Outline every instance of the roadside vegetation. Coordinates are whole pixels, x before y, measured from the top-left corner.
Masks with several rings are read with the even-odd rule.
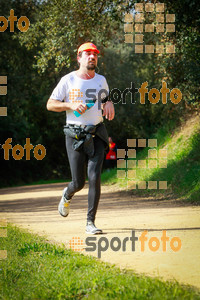
[[[74,252],[64,246],[57,246],[48,242],[43,238],[8,224],[8,237],[1,239],[0,248],[8,251],[8,258],[0,261],[0,299],[4,300],[17,299],[82,299],[162,299],[199,299],[200,295],[198,290],[188,286],[182,286],[176,282],[163,282],[158,279],[153,279],[149,277],[138,275],[131,271],[122,270],[112,265],[101,262],[97,259]]]
[[[167,196],[169,193],[174,194],[174,196],[183,200],[191,201],[193,203],[200,203],[200,126],[200,115],[194,114],[181,122],[178,127],[174,127],[174,122],[168,122],[165,126],[158,129],[157,133],[152,136],[153,139],[157,139],[158,144],[156,148],[148,148],[150,147],[140,148],[142,151],[138,152],[139,148],[137,148],[137,155],[136,160],[146,160],[146,168],[140,168],[136,167],[136,181],[167,181],[167,190],[135,190],[135,193],[162,193]],[[127,186],[127,180],[134,181],[134,179],[119,179],[117,176],[117,169],[107,172],[105,171],[102,175],[102,181],[105,183],[112,184],[116,183],[123,187]],[[167,149],[167,168],[159,168],[159,149]],[[157,149],[157,158],[148,158],[148,149]],[[151,160],[156,161],[157,167],[153,168],[148,168],[148,164]],[[129,189],[134,191],[131,187],[131,182]]]

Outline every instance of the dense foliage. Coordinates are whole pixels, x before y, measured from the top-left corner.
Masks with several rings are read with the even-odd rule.
[[[65,122],[65,113],[55,113],[46,111],[46,103],[50,94],[61,76],[77,68],[76,57],[76,50],[81,43],[89,40],[95,42],[101,50],[98,72],[106,76],[110,89],[117,88],[122,91],[133,83],[138,89],[143,82],[147,81],[149,90],[154,87],[160,89],[162,85],[162,79],[166,81],[170,89],[177,88],[181,90],[184,99],[176,106],[169,101],[165,106],[160,102],[153,106],[147,99],[145,105],[140,104],[138,94],[135,95],[135,103],[132,103],[129,93],[126,98],[126,104],[119,102],[116,106],[116,119],[107,125],[109,134],[113,136],[119,148],[125,146],[127,138],[135,137],[148,138],[162,125],[170,119],[177,122],[184,113],[199,108],[200,56],[199,52],[200,28],[199,0],[182,0],[174,1],[164,0],[166,12],[176,14],[176,30],[174,34],[162,34],[163,43],[167,43],[171,39],[176,46],[176,53],[171,55],[143,54],[134,53],[134,44],[124,44],[124,12],[133,12],[135,1],[130,1],[125,5],[125,1],[95,0],[48,0],[44,1],[30,0],[0,0],[0,14],[8,19],[10,13],[10,9],[14,9],[16,17],[27,16],[32,24],[26,33],[19,32],[15,21],[15,33],[10,32],[9,28],[4,32],[0,32],[1,41],[0,54],[0,76],[4,75],[8,76],[8,95],[1,96],[1,106],[8,106],[8,117],[0,117],[0,144],[4,144],[7,138],[12,138],[12,148],[17,144],[24,146],[26,138],[30,138],[33,145],[41,144],[46,147],[47,155],[43,160],[37,161],[33,154],[28,162],[25,157],[18,161],[13,160],[11,149],[9,160],[4,160],[2,148],[0,149],[1,171],[1,186],[19,183],[25,183],[40,179],[65,178],[70,177],[62,128]],[[155,34],[151,39],[154,43],[159,37]],[[144,39],[148,40],[149,36],[145,34]]]

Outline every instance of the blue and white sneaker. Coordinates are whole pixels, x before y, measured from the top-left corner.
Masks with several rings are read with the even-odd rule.
[[[70,200],[68,200],[65,196],[66,190],[67,192],[67,186],[63,191],[62,197],[58,206],[58,210],[61,216],[66,217],[68,216],[70,209]]]

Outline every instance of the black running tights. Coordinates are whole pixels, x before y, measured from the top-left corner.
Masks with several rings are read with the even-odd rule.
[[[83,150],[77,151],[72,149],[72,147],[74,140],[73,138],[66,136],[66,147],[72,176],[72,180],[69,184],[66,193],[66,198],[71,199],[75,193],[82,189],[85,185],[86,173],[86,168],[87,170],[89,184],[88,201],[88,206],[87,221],[94,221],[97,210],[100,197],[101,183],[101,171],[104,158],[104,142],[97,136],[93,137],[95,152],[94,157],[90,158],[85,154]]]

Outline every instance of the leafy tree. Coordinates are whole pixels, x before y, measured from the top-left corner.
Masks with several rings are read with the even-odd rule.
[[[147,99],[145,105],[140,104],[138,94],[135,95],[135,104],[132,103],[130,92],[126,97],[126,105],[120,101],[116,106],[116,119],[108,125],[109,134],[115,137],[119,147],[124,147],[127,138],[140,137],[148,138],[162,125],[170,120],[177,120],[190,109],[199,109],[199,63],[200,59],[199,48],[199,6],[197,0],[179,0],[175,1],[163,0],[167,13],[176,13],[176,32],[172,34],[162,34],[162,43],[173,42],[176,46],[176,53],[171,55],[145,54],[134,53],[134,44],[124,44],[124,18],[125,12],[134,13],[134,5],[137,1],[85,0],[19,0],[0,0],[1,14],[7,18],[10,14],[10,9],[14,9],[15,14],[18,18],[23,15],[27,16],[30,20],[31,25],[27,33],[21,33],[15,25],[15,34],[7,30],[1,34],[0,61],[0,75],[8,75],[8,95],[1,97],[1,106],[8,106],[8,117],[0,117],[0,141],[2,145],[9,136],[13,139],[12,145],[24,145],[29,136],[33,145],[42,144],[47,148],[47,155],[42,161],[38,161],[32,156],[30,161],[25,160],[15,161],[10,154],[10,161],[3,160],[3,152],[0,148],[0,155],[2,172],[1,185],[29,182],[33,180],[69,177],[69,167],[67,161],[62,128],[65,122],[65,113],[46,112],[46,103],[54,87],[62,76],[77,68],[76,53],[78,46],[86,41],[91,41],[97,44],[101,52],[98,72],[106,76],[110,89],[117,88],[123,91],[131,86],[132,81],[138,89],[143,82],[147,81],[149,90],[154,87],[160,90],[164,79],[171,90],[175,87],[180,89],[183,95],[183,99],[177,106],[170,102],[165,105],[160,102],[153,106]],[[159,35],[144,34],[145,43],[159,43]],[[151,17],[146,14],[146,23],[151,22]]]

